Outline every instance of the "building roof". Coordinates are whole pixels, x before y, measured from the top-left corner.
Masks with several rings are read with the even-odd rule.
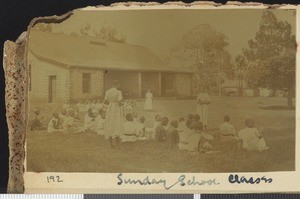
[[[224,81],[221,85],[221,87],[226,88],[236,88],[240,87],[240,80],[234,79],[232,80],[228,79]],[[242,80],[242,87],[244,87],[244,88],[248,86],[247,82],[244,80]]]
[[[84,36],[74,36],[61,33],[53,33],[34,30],[31,30],[29,36],[29,49],[32,54],[38,58],[52,62],[59,63],[66,67],[99,68],[103,69],[143,71],[157,71],[189,73],[192,72],[186,69],[168,66],[168,64],[163,61],[146,47],[115,42],[102,41],[96,38]]]

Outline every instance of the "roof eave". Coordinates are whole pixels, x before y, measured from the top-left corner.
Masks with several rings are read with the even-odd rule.
[[[75,65],[71,65],[70,68],[74,68],[87,69],[93,69],[98,70],[96,69],[107,70],[120,71],[124,71],[141,72],[158,72],[173,73],[177,73],[192,74],[193,72],[188,71],[184,71],[168,70],[158,70],[152,69],[154,70],[148,69],[132,69],[116,68],[112,68],[97,66],[85,66]]]

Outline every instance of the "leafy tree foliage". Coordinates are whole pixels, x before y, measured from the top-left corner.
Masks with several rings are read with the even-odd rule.
[[[273,12],[269,11],[265,11],[263,14],[259,29],[254,39],[251,39],[248,43],[248,47],[243,50],[243,54],[247,60],[248,64],[245,76],[247,82],[254,87],[267,87],[273,89],[279,89],[288,88],[288,106],[291,107],[293,94],[295,87],[295,72],[296,42],[295,37],[292,33],[291,24],[277,19]]]
[[[170,54],[170,60],[173,60],[174,64],[180,65],[182,67],[190,69],[194,72],[193,85],[193,89],[195,93],[202,89],[212,86],[216,85],[220,85],[224,79],[226,75],[230,75],[232,71],[232,66],[230,63],[231,58],[229,53],[226,49],[228,43],[226,42],[227,38],[225,35],[213,29],[207,24],[203,24],[194,28],[187,32],[174,48],[171,49]]]

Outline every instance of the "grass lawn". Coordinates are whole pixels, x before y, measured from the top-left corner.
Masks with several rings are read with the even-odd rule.
[[[105,141],[103,137],[93,133],[71,134],[65,134],[55,133],[51,134],[36,131],[27,133],[27,170],[37,172],[196,172],[254,172],[277,171],[290,171],[295,170],[295,110],[288,110],[281,108],[286,105],[286,98],[276,98],[248,97],[243,98],[233,97],[211,97],[211,102],[209,109],[208,129],[216,129],[222,123],[224,115],[230,115],[232,123],[237,131],[244,127],[244,121],[248,118],[253,118],[258,127],[264,127],[265,131],[264,136],[267,143],[270,149],[261,153],[257,152],[245,152],[239,151],[231,153],[219,152],[221,153],[208,153],[200,154],[196,152],[188,152],[176,150],[171,151],[163,145],[159,145],[152,141],[141,141],[134,143],[123,143],[120,149],[110,149],[108,141]],[[147,112],[143,110],[143,101],[138,102],[136,109],[140,116],[146,116],[146,125],[151,125],[156,114],[167,116],[171,119],[177,119],[180,117],[186,117],[188,113],[194,113],[196,108],[196,104],[195,100],[154,100],[153,105],[155,110]],[[51,111],[42,109],[41,115],[45,113],[46,117],[50,117]]]

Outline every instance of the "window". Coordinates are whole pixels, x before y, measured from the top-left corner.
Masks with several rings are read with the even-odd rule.
[[[82,76],[82,93],[90,93],[91,87],[91,74],[89,73],[83,73]]]

